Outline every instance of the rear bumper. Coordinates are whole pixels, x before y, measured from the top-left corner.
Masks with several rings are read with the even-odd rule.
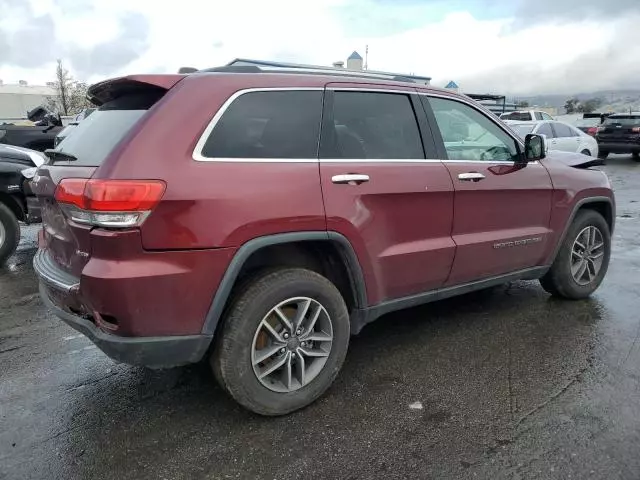
[[[633,153],[640,152],[640,144],[636,143],[613,142],[603,141],[598,141],[598,146],[600,151],[606,151],[612,153]]]
[[[102,351],[117,362],[154,368],[169,368],[197,362],[201,360],[211,344],[212,336],[204,335],[162,336],[146,337],[123,337],[106,332],[98,327],[89,316],[83,316],[77,315],[57,304],[55,298],[71,294],[78,289],[79,283],[78,279],[56,268],[45,251],[39,250],[34,258],[34,269],[40,281],[40,296],[45,304],[53,313],[70,326],[87,337]]]

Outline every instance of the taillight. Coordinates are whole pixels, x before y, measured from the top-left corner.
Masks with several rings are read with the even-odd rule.
[[[633,133],[640,133],[640,127],[633,127],[632,130]]]
[[[67,216],[72,220],[79,223],[111,228],[133,227],[141,225],[148,215],[161,199],[164,193],[166,186],[164,182],[156,180],[123,180],[75,179],[63,179],[59,184],[55,193],[55,198]]]
[[[597,127],[590,127],[589,129],[588,127],[587,133],[590,135],[595,135],[599,130],[599,128]]]

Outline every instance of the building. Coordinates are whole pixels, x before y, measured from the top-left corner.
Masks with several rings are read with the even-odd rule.
[[[27,112],[45,103],[48,98],[55,95],[55,89],[52,84],[48,85],[29,85],[24,80],[17,84],[4,84],[0,80],[0,123],[9,123],[27,119]]]

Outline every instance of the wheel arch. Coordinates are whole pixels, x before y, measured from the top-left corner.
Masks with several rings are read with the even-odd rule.
[[[13,195],[4,191],[0,191],[0,204],[6,205],[9,209],[16,217],[19,221],[24,221],[26,216],[25,213],[25,208],[20,199]]]
[[[351,310],[359,310],[367,307],[366,287],[363,274],[355,252],[349,240],[339,233],[323,231],[309,231],[278,234],[255,238],[242,245],[232,259],[215,293],[203,325],[202,334],[213,335],[217,328],[237,285],[243,280],[243,275],[265,266],[274,266],[278,265],[306,267],[322,273],[323,264],[328,265],[335,261],[339,262],[338,268],[343,268],[347,278],[345,283],[337,285]],[[265,263],[265,259],[271,260]]]
[[[601,214],[605,219],[609,227],[611,234],[613,234],[615,223],[615,204],[613,198],[602,196],[584,198],[576,202],[570,215],[564,227],[563,232],[556,245],[550,262],[553,263],[565,239],[569,229],[575,218],[578,213],[583,210],[592,210]]]

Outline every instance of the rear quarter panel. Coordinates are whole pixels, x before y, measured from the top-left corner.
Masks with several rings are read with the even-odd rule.
[[[544,258],[547,265],[552,263],[558,246],[577,206],[584,200],[589,201],[589,198],[601,202],[603,197],[609,199],[613,208],[613,216],[615,220],[615,198],[608,179],[604,172],[593,169],[584,169],[569,167],[558,161],[554,161],[552,157],[548,157],[543,163],[550,173],[554,189],[552,200],[552,207],[550,223],[550,229],[553,235]]]

